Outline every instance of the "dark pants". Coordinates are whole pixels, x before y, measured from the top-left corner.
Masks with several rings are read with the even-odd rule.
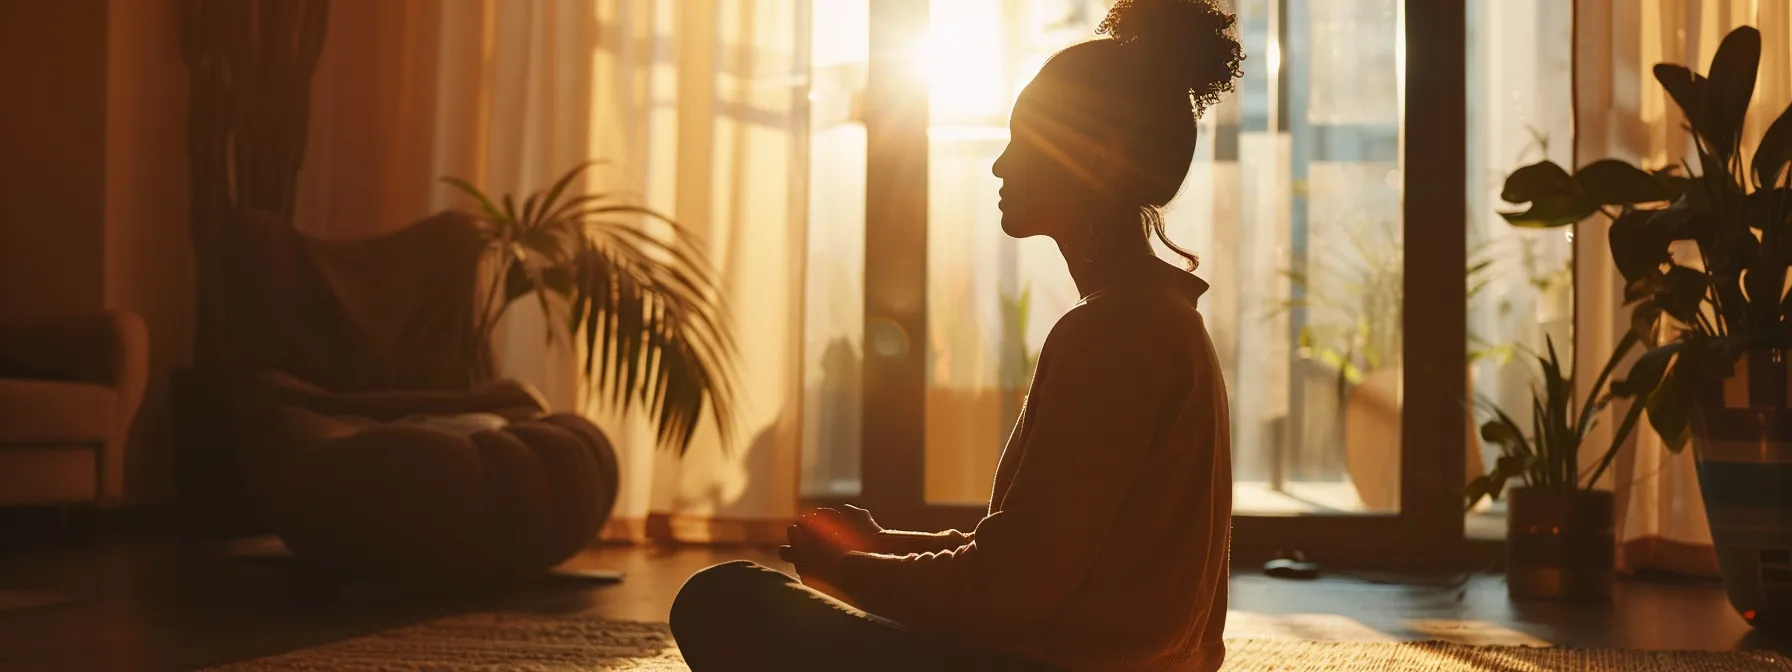
[[[793,577],[751,562],[737,561],[709,567],[693,575],[681,589],[670,612],[671,629],[686,660],[694,672],[718,670],[1044,670],[1052,668],[1001,654],[978,650],[918,633],[894,622],[867,613],[806,586]]]

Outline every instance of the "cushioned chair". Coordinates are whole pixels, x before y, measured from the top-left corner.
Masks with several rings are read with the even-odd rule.
[[[253,214],[240,221],[242,239],[259,272],[245,275],[254,367],[236,383],[247,485],[265,520],[302,562],[342,577],[483,577],[543,571],[565,559],[596,538],[617,496],[618,460],[601,431],[580,416],[549,413],[540,396],[522,382],[501,380],[480,383],[485,351],[473,334],[472,319],[482,241],[473,221],[449,212],[384,236],[348,241],[308,239],[277,218]]]
[[[147,382],[148,334],[142,318],[128,311],[95,312],[89,314],[45,317],[0,319],[0,506],[93,504],[110,505],[122,499],[125,440],[142,400]]]

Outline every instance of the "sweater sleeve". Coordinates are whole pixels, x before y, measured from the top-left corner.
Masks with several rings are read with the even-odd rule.
[[[972,536],[955,529],[938,532],[925,532],[894,530],[885,530],[878,534],[877,544],[888,551],[901,555],[913,553],[935,552],[959,548],[971,541]]]
[[[968,543],[955,549],[902,556],[852,553],[842,560],[835,580],[856,606],[917,627],[986,638],[1021,629],[1044,618],[1076,590],[1108,541],[1109,529],[1150,449],[1166,408],[1173,363],[1161,360],[1162,350],[1149,347],[1143,327],[1104,314],[1097,320],[1086,303],[1065,316],[1047,339],[1027,411],[1029,424],[1013,481],[992,514],[980,522]]]

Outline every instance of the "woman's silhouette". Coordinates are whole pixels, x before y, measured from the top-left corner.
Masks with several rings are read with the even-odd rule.
[[[884,530],[861,508],[815,510],[790,528],[790,545],[780,549],[802,580],[752,563],[730,563],[703,570],[689,580],[672,607],[672,630],[693,669],[973,669],[1214,670],[1220,666],[1228,577],[1231,477],[1227,397],[1216,357],[1196,303],[1206,283],[1154,256],[1151,235],[1185,258],[1191,272],[1198,260],[1165,238],[1160,211],[1177,193],[1191,164],[1200,114],[1233,86],[1243,54],[1232,33],[1235,17],[1208,0],[1120,0],[1098,29],[1109,36],[1069,47],[1053,57],[1021,94],[1012,113],[1010,143],[992,170],[1001,181],[1002,228],[1013,237],[1048,236],[1058,244],[1083,299],[1057,322],[1044,344],[1029,396],[997,469],[988,514],[972,532],[919,533]]]

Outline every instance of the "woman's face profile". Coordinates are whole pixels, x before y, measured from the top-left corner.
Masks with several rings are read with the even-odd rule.
[[[1036,79],[1019,95],[1011,116],[1009,144],[993,164],[992,173],[1003,182],[999,192],[1002,230],[1009,236],[1021,238],[1043,235],[1056,237],[1089,209],[1095,195],[1088,151],[1093,143],[1069,127],[1062,118],[1065,107],[1052,87]]]

